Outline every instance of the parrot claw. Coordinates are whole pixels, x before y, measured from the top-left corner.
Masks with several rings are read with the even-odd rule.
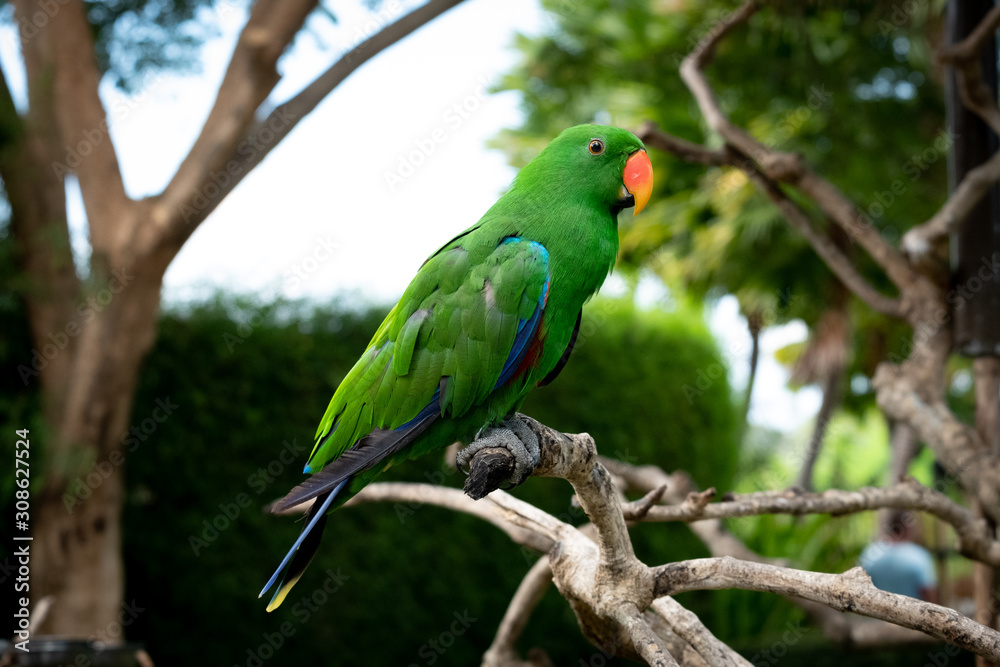
[[[540,460],[540,450],[537,436],[526,424],[516,417],[503,421],[503,427],[489,427],[481,429],[473,442],[457,453],[457,461],[458,467],[467,473],[473,458],[479,451],[490,448],[504,448],[514,457],[515,467],[508,481],[510,488],[520,485],[528,478]]]

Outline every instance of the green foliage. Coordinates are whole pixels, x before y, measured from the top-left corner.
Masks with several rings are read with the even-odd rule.
[[[148,609],[129,629],[129,637],[145,641],[157,662],[247,665],[252,653],[263,658],[281,636],[280,664],[474,664],[489,644],[512,593],[537,555],[521,549],[493,527],[453,512],[417,505],[368,505],[339,511],[330,518],[325,545],[284,606],[268,615],[256,594],[302,526],[291,518],[266,515],[262,508],[297,483],[317,421],[334,388],[366,346],[383,313],[334,307],[313,312],[286,302],[260,307],[248,302],[224,300],[164,315],[158,342],[147,363],[135,404],[128,461],[124,537],[127,577],[126,599]],[[624,301],[599,301],[590,305],[578,350],[560,378],[533,398],[524,410],[560,429],[592,432],[602,452],[673,467],[690,465],[702,484],[730,485],[735,471],[735,419],[724,372],[689,403],[682,385],[697,383],[698,371],[720,364],[718,354],[697,313],[643,313]],[[545,646],[559,665],[602,656],[582,639],[564,599],[551,591],[535,616],[523,644]],[[657,562],[705,554],[683,526],[648,526],[636,532],[639,555]],[[586,518],[570,504],[571,488],[559,480],[532,479],[515,493],[576,524]],[[462,485],[463,475],[444,466],[442,457],[432,456],[394,468],[385,478]],[[199,656],[192,658],[191,629],[213,640],[199,643]],[[155,420],[157,402],[174,406],[166,420]]]
[[[103,71],[111,75],[116,85],[130,91],[140,88],[148,77],[162,70],[197,71],[199,51],[203,42],[219,33],[213,22],[205,20],[215,2],[209,0],[115,0],[86,2],[87,17],[92,26],[98,63]],[[237,10],[236,6],[229,5],[228,11]]]
[[[928,39],[939,33],[941,3],[770,3],[720,43],[707,73],[725,113],[767,146],[801,154],[814,169],[844,191],[885,238],[894,243],[908,228],[928,218],[946,198],[946,151],[951,142],[945,130],[942,92]],[[734,7],[733,2],[666,3],[653,0],[543,0],[553,19],[547,34],[517,39],[523,62],[505,77],[500,88],[521,91],[526,118],[521,128],[502,133],[495,144],[506,149],[512,164],[522,164],[563,127],[593,121],[634,128],[651,119],[671,134],[717,147],[720,139],[706,130],[700,111],[677,71],[682,60]],[[739,170],[690,164],[658,151],[652,151],[657,188],[643,216],[623,221],[620,263],[650,267],[675,291],[687,290],[699,298],[735,294],[744,313],[760,312],[766,325],[802,318],[811,328],[836,295],[835,278],[803,239]],[[909,352],[908,331],[855,302],[850,310],[857,351],[848,374],[871,378],[875,363],[891,354],[904,358]],[[894,290],[873,262],[842,233],[829,228],[829,237],[857,262],[863,274],[887,294]],[[871,391],[861,391],[846,398],[847,407],[861,414],[872,402]],[[799,201],[821,230],[825,224],[814,205]]]
[[[224,12],[243,11],[250,5],[242,0],[127,0],[91,0],[84,3],[87,19],[90,24],[96,57],[101,71],[109,75],[116,86],[130,92],[143,87],[150,77],[165,69],[183,73],[198,71],[200,46],[208,39],[218,35],[218,26],[210,19],[213,9]],[[50,19],[53,11],[59,11],[63,3],[39,4],[26,15],[15,17],[9,9],[0,18],[16,29],[22,38],[32,39]]]

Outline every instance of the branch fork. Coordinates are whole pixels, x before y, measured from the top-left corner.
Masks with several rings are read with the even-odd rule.
[[[685,664],[748,664],[668,596],[692,590],[736,588],[771,592],[804,600],[803,605],[869,616],[952,643],[993,659],[1000,658],[1000,634],[949,609],[875,589],[866,573],[858,567],[841,574],[804,572],[777,565],[726,556],[677,562],[650,568],[636,558],[626,527],[626,509],[632,518],[655,519],[660,511],[674,509],[694,521],[723,505],[756,504],[761,511],[787,504],[791,513],[837,510],[830,505],[843,504],[843,512],[906,504],[944,515],[964,527],[968,540],[984,555],[994,556],[997,545],[978,536],[978,527],[945,498],[910,481],[891,488],[885,498],[868,496],[864,490],[859,496],[828,497],[824,494],[749,494],[760,498],[736,497],[714,505],[715,489],[688,492],[675,506],[663,506],[667,476],[621,464],[613,465],[616,476],[628,480],[642,479],[654,486],[641,500],[623,505],[611,474],[598,457],[593,439],[587,434],[561,434],[524,415],[516,415],[538,438],[541,458],[532,475],[567,479],[592,523],[579,530],[498,489],[486,497],[511,524],[524,531],[540,533],[551,545],[546,564],[533,567],[504,620],[503,633],[491,647],[492,665],[511,665],[517,662],[495,662],[504,656],[512,661],[514,640],[525,619],[550,577],[571,606],[586,637],[607,652],[654,665],[678,665],[675,656],[686,655]],[[470,476],[480,468],[496,469],[495,457],[512,456],[507,452],[480,450],[470,460]],[[654,630],[656,614],[669,628]],[[901,640],[913,638],[905,633],[896,633]]]

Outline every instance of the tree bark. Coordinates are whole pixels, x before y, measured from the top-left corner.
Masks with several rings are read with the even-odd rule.
[[[71,390],[59,429],[47,441],[46,486],[36,501],[33,592],[54,596],[56,602],[38,632],[89,637],[115,624],[124,596],[124,576],[121,549],[120,521],[123,505],[123,434],[127,431],[141,362],[154,342],[162,272],[148,263],[83,331],[71,376],[63,379]]]
[[[794,599],[823,624],[824,630],[842,643],[872,646],[927,641],[924,635],[954,644],[991,659],[1000,657],[1000,634],[951,609],[876,589],[860,567],[838,575],[801,571],[766,562],[745,548],[733,550],[728,542],[717,539],[722,530],[717,521],[700,521],[709,516],[742,516],[775,511],[841,513],[895,506],[931,511],[952,523],[960,534],[981,532],[982,522],[955,502],[910,480],[890,488],[806,494],[763,492],[716,504],[709,503],[711,492],[692,493],[675,506],[687,486],[683,472],[669,475],[656,466],[634,466],[598,457],[594,441],[586,434],[560,434],[523,415],[518,415],[538,438],[541,455],[533,476],[560,477],[570,482],[591,523],[576,528],[500,490],[475,503],[455,489],[414,483],[376,483],[367,487],[347,504],[376,501],[428,503],[480,516],[504,530],[514,541],[546,553],[546,565],[536,563],[517,592],[484,664],[500,667],[526,667],[512,645],[550,576],[570,604],[585,636],[605,654],[640,660],[650,665],[746,665],[750,664],[710,633],[697,617],[669,596],[686,591],[731,588],[770,592]],[[627,530],[627,518],[659,520],[676,510],[704,540],[713,552],[727,555],[648,567],[635,556]],[[620,483],[636,490],[650,490],[643,499],[622,505]],[[983,555],[1000,561],[1000,544],[980,534]],[[876,624],[862,626],[836,612],[850,612],[880,620]],[[490,457],[484,449],[470,463],[471,474]],[[713,523],[717,526],[701,532],[696,528]],[[743,550],[745,558],[728,555]],[[650,610],[664,621],[657,623]]]
[[[122,482],[119,468],[114,466],[107,478],[79,488],[86,499],[70,512],[62,501],[69,484],[90,472],[90,465],[120,453],[120,435],[127,423],[140,360],[153,341],[160,275],[144,281],[131,276],[129,262],[111,235],[116,223],[135,220],[138,209],[125,195],[97,90],[99,78],[89,27],[82,4],[71,2],[61,7],[37,34],[22,41],[29,91],[29,111],[12,140],[2,168],[11,196],[13,231],[23,243],[20,260],[31,285],[26,299],[35,347],[32,358],[18,368],[26,385],[37,377],[41,385],[47,430],[43,435],[45,456],[44,487],[33,503],[32,594],[37,598],[52,595],[55,601],[43,625],[31,630],[87,637],[115,623],[123,595],[120,529]],[[75,146],[83,156],[76,166],[85,199],[93,246],[91,273],[85,287],[77,277],[69,243],[64,191],[67,157]],[[31,15],[35,5],[20,1],[15,8],[18,16]],[[155,270],[153,263],[146,263],[147,274]],[[156,290],[141,289],[144,282]]]

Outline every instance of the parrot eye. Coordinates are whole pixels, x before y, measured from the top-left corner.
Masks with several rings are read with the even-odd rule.
[[[599,155],[603,153],[605,149],[605,145],[604,142],[598,139],[592,139],[588,147],[589,152],[594,155]]]

